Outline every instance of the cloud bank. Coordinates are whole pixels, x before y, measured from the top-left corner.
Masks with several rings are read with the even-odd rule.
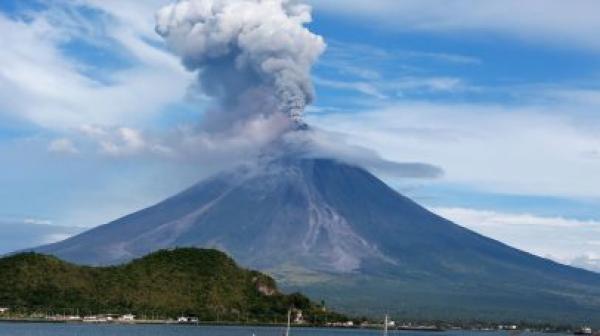
[[[576,105],[562,106],[558,103],[544,105],[506,106],[490,104],[406,101],[366,109],[351,114],[336,112],[311,115],[308,121],[319,125],[326,130],[347,134],[350,144],[359,145],[366,143],[388,160],[400,162],[421,161],[430,162],[445,168],[444,182],[456,185],[468,185],[480,190],[491,192],[526,195],[551,195],[567,197],[598,198],[600,194],[596,186],[600,184],[600,176],[596,173],[600,168],[600,161],[594,154],[600,147],[598,125],[593,118],[586,119],[587,125],[578,125],[576,112],[580,108]]]
[[[583,268],[600,273],[600,253],[597,252],[600,246],[600,240],[594,237],[600,237],[600,222],[592,220],[580,220],[557,217],[544,217],[523,213],[507,213],[485,210],[480,210],[461,208],[450,208],[440,207],[431,210],[436,213],[470,229],[536,255],[554,260],[558,262]]]

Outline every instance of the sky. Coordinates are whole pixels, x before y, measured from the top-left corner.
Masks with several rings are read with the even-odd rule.
[[[335,134],[347,144],[369,149],[388,161],[421,163],[438,168],[442,174],[425,178],[405,178],[379,171],[378,175],[399,191],[433,211],[471,229],[540,256],[600,272],[600,42],[598,38],[600,5],[598,1],[554,2],[543,1],[409,0],[308,0],[314,11],[309,30],[323,37],[327,47],[311,72],[317,96],[303,118],[312,126]],[[261,142],[261,132],[241,132],[236,137],[224,139],[198,137],[195,132],[210,106],[210,99],[195,88],[195,74],[187,70],[155,31],[155,12],[170,0],[2,0],[0,8],[0,110],[0,253],[59,240],[157,202],[238,161],[253,143]]]

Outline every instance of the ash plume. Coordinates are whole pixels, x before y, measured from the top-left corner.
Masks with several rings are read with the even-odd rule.
[[[441,174],[440,168],[420,163],[396,164],[382,159],[370,150],[346,144],[339,136],[305,125],[302,118],[305,107],[313,101],[314,91],[310,73],[313,66],[326,47],[322,37],[310,32],[305,25],[311,22],[311,7],[292,0],[181,0],[161,8],[156,15],[156,32],[163,37],[169,47],[179,56],[187,70],[197,73],[197,82],[191,87],[217,103],[205,110],[201,124],[177,134],[175,143],[186,158],[221,158],[229,164],[236,160],[267,161],[283,157],[330,157],[383,170],[396,172],[395,176],[431,178]]]
[[[156,31],[164,38],[171,49],[180,56],[186,68],[191,71],[197,71],[199,87],[204,94],[215,99],[219,103],[207,112],[203,125],[205,129],[221,131],[257,118],[273,119],[278,125],[302,123],[302,115],[305,107],[312,102],[314,95],[310,72],[312,66],[325,49],[325,43],[321,37],[310,32],[304,25],[311,21],[311,7],[288,0],[180,0],[161,9],[156,14]]]

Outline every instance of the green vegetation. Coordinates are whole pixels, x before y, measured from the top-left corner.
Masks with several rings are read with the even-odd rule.
[[[105,267],[91,267],[79,266],[62,261],[54,257],[32,253],[24,253],[0,259],[0,306],[6,306],[23,313],[46,312],[73,314],[76,310],[83,314],[97,314],[106,313],[119,314],[128,313],[165,318],[183,315],[199,317],[202,321],[243,322],[284,322],[290,306],[301,310],[308,323],[320,324],[329,321],[345,319],[340,315],[326,311],[323,306],[312,302],[302,294],[283,295],[277,288],[275,281],[270,277],[258,272],[239,268],[231,258],[220,251],[186,248],[172,250],[156,252],[121,266]]]

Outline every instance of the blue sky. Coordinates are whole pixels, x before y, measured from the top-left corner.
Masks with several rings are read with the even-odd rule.
[[[475,1],[315,0],[311,30],[324,37],[328,47],[312,72],[318,98],[306,113],[306,120],[316,127],[343,135],[347,142],[372,149],[386,159],[399,162],[423,162],[440,167],[445,173],[437,179],[401,179],[381,174],[386,181],[429,208],[468,227],[534,253],[600,271],[600,77],[599,5],[596,1],[564,2]],[[98,225],[153,203],[230,164],[232,160],[219,149],[233,144],[216,144],[197,153],[184,137],[200,122],[208,101],[189,90],[195,76],[184,69],[154,32],[154,11],[170,1],[80,0],[51,0],[29,1],[7,0],[0,2],[0,28],[7,33],[0,37],[0,150],[0,252],[57,239],[87,227]],[[22,236],[22,246],[15,244],[15,234]],[[164,144],[177,144],[177,154]]]

